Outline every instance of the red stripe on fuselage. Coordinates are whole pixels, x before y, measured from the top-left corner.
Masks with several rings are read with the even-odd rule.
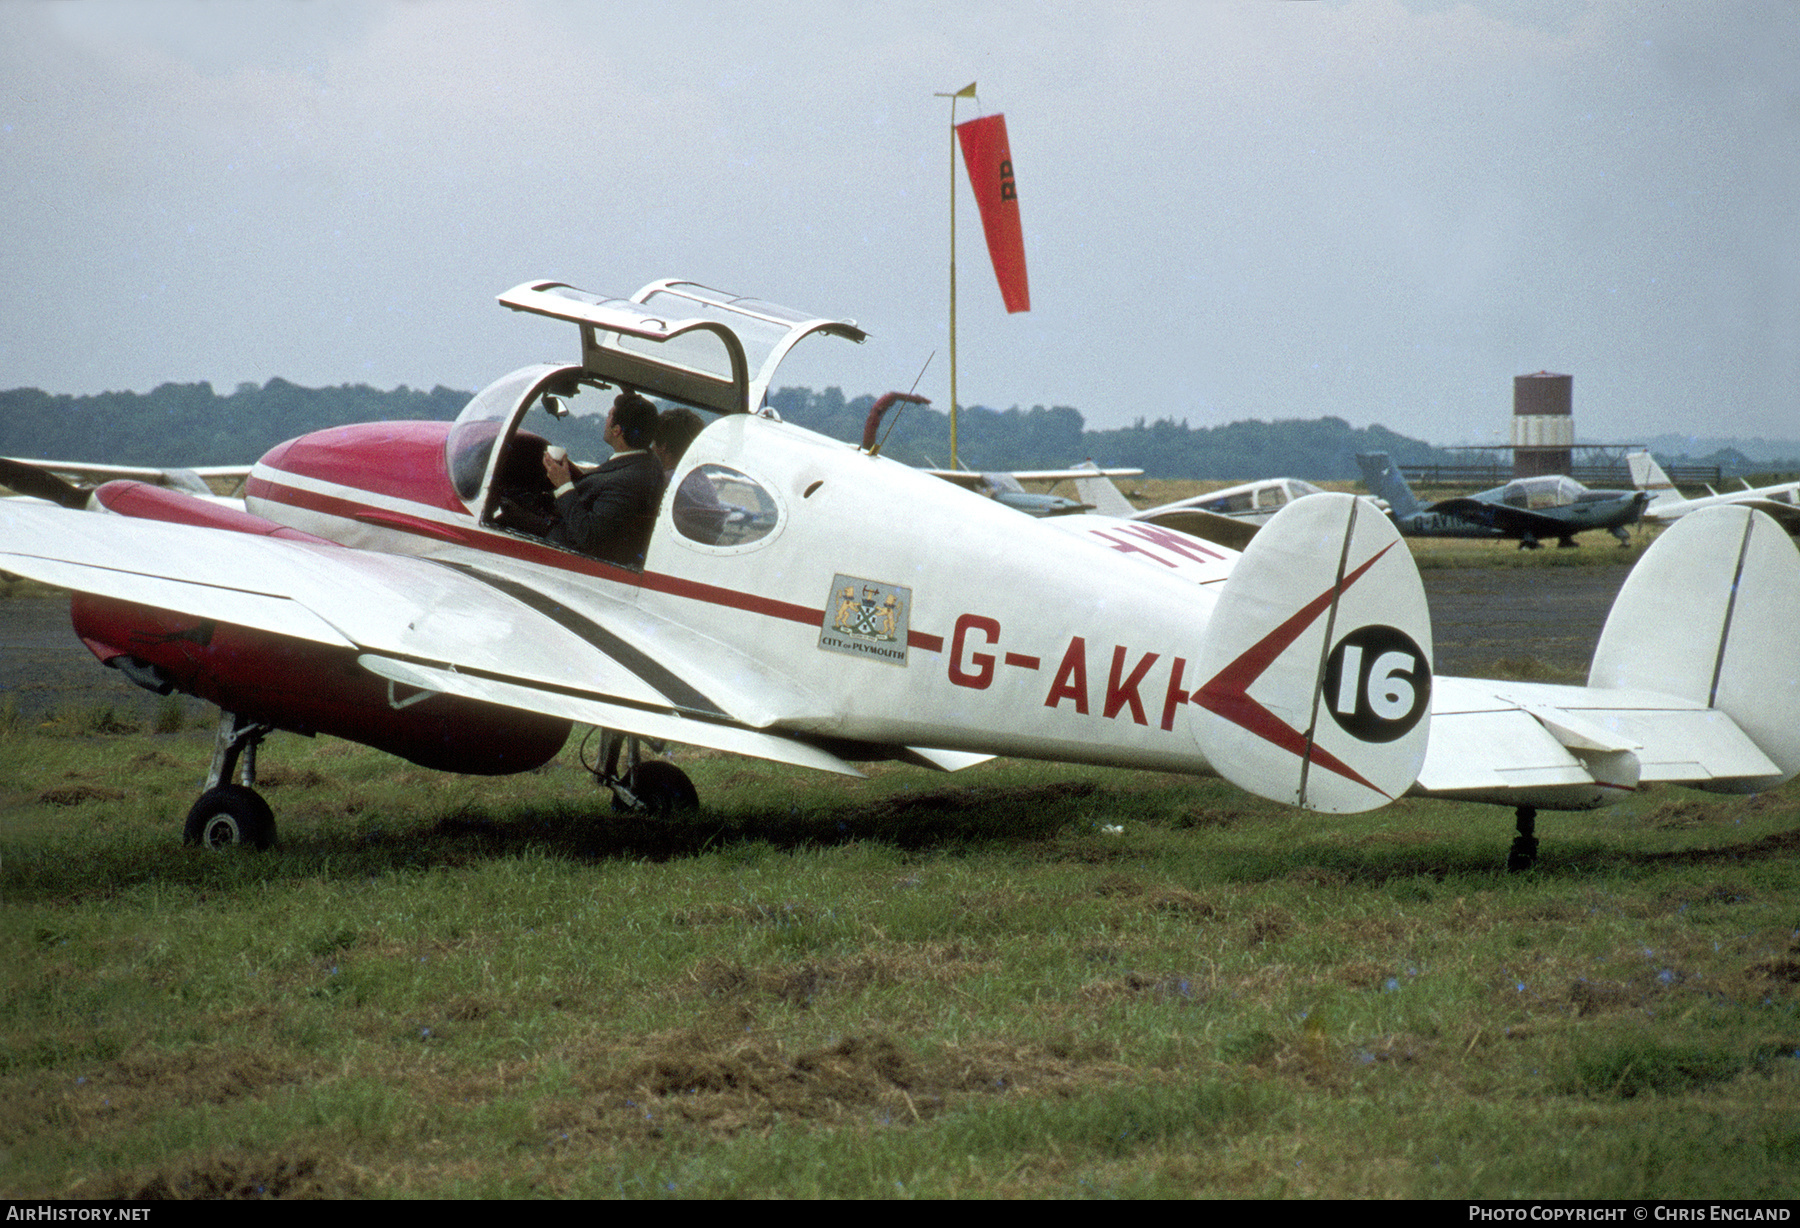
[[[405,514],[375,509],[346,498],[304,490],[263,480],[253,493],[270,502],[439,541],[446,541],[476,550],[647,589],[690,600],[817,627],[823,626],[824,610],[656,572],[641,573],[511,535],[449,525]],[[908,646],[941,653],[944,637],[915,630],[908,632]]]

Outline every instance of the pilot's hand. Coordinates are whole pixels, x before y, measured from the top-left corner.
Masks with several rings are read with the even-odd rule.
[[[543,457],[543,467],[550,481],[553,490],[573,480],[574,472],[572,464],[565,458],[559,460],[546,452]]]

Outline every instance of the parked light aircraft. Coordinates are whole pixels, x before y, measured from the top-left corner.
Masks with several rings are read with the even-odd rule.
[[[1800,534],[1800,481],[1751,489],[1746,482],[1743,490],[1720,493],[1710,490],[1708,496],[1689,499],[1682,496],[1648,451],[1629,454],[1627,458],[1634,485],[1652,497],[1642,513],[1645,520],[1664,524],[1702,508],[1734,504],[1752,507],[1769,515],[1792,534]]]
[[[1516,806],[1524,864],[1536,808],[1586,809],[1661,779],[1740,793],[1776,786],[1800,771],[1800,644],[1784,628],[1800,597],[1800,552],[1765,516],[1744,508],[1713,509],[1684,519],[1645,554],[1614,606],[1585,688],[1433,677],[1430,618],[1417,572],[1393,525],[1357,497],[1326,493],[1297,500],[1264,526],[1241,554],[1153,524],[1084,515],[1032,520],[864,449],[794,428],[759,406],[783,356],[808,336],[864,339],[857,326],[667,280],[620,301],[552,282],[525,283],[501,296],[503,305],[577,326],[579,361],[522,367],[477,394],[455,422],[391,422],[329,429],[276,446],[253,467],[243,511],[133,481],[102,485],[87,512],[18,499],[0,503],[0,568],[73,590],[74,629],[93,654],[146,687],[197,694],[222,709],[208,786],[187,817],[186,838],[205,847],[273,842],[274,816],[253,787],[257,744],[274,729],[348,737],[434,768],[487,775],[528,770],[557,754],[575,721],[606,730],[594,773],[620,806],[665,811],[695,796],[679,768],[636,756],[637,739],[664,739],[854,775],[856,761],[898,759],[952,771],[996,754],[1224,776],[1252,792],[1323,813],[1371,809],[1409,791]],[[542,458],[563,414],[625,387],[716,413],[673,471],[640,567],[605,563],[496,522],[500,508],[549,496]]]
[[[1238,485],[1141,510],[1134,508],[1108,479],[1114,471],[1100,471],[1089,464],[1088,470],[1075,480],[1078,492],[1099,514],[1152,523],[1242,550],[1255,534],[1257,528],[1293,500],[1322,492],[1316,485],[1294,478],[1273,478]]]
[[[1029,481],[1059,482],[1063,480],[1084,479],[1096,471],[1089,469],[1014,471],[983,471],[927,469],[928,473],[1035,517],[1061,516],[1094,510],[1092,504],[1048,493],[1027,491],[1021,483]],[[1142,469],[1109,469],[1102,471],[1107,477],[1134,477],[1142,474]]]
[[[1420,505],[1401,473],[1385,453],[1356,455],[1370,491],[1388,503],[1399,530],[1408,536],[1517,538],[1521,549],[1537,549],[1541,538],[1557,538],[1560,547],[1574,547],[1574,534],[1593,529],[1606,529],[1623,545],[1630,543],[1626,526],[1637,521],[1648,498],[1643,492],[1591,490],[1566,475],[1549,475],[1516,479],[1502,486],[1469,496],[1442,500],[1427,506]]]
[[[1299,479],[1282,477],[1241,484],[1146,509],[1136,517],[1148,520],[1161,513],[1186,509],[1196,509],[1257,524],[1265,523],[1287,504],[1297,499],[1322,492],[1319,487]]]

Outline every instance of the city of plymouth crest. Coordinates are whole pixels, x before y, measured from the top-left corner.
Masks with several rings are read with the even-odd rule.
[[[839,574],[835,576],[826,605],[819,645],[821,649],[841,652],[903,666],[907,664],[907,642],[911,592],[909,588]]]

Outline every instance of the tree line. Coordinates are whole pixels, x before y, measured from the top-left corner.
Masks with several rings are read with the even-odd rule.
[[[147,393],[51,394],[31,387],[0,392],[0,455],[161,467],[248,464],[286,438],[361,421],[453,419],[473,394],[448,388],[380,390],[361,384],[308,389],[278,378],[219,394],[210,383],[164,384]],[[999,470],[1063,467],[1089,458],[1101,465],[1142,468],[1151,477],[1242,479],[1291,475],[1320,480],[1355,479],[1357,451],[1385,451],[1404,464],[1452,463],[1454,453],[1379,427],[1355,428],[1339,417],[1269,422],[1250,420],[1207,428],[1164,417],[1113,429],[1089,429],[1079,411],[1067,406],[995,409],[973,405],[958,414],[959,456],[965,467]],[[859,441],[873,395],[846,398],[841,390],[788,387],[772,392],[769,401],[785,420],[844,441]],[[883,454],[906,463],[941,467],[949,464],[949,415],[935,408],[909,406],[889,413]]]

